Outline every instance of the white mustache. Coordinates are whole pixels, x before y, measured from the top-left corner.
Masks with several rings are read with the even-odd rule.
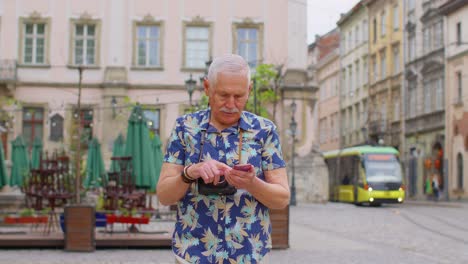
[[[220,107],[220,111],[227,113],[239,113],[239,110],[237,108],[229,109],[225,107],[222,107],[221,109]]]

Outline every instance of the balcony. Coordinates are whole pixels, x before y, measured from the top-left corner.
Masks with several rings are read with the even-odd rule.
[[[4,59],[0,60],[0,83],[5,83],[16,82],[17,76],[17,71],[16,60],[15,60]]]

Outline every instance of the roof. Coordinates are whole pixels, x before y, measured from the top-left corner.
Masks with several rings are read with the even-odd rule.
[[[338,155],[343,156],[359,155],[371,153],[379,153],[392,154],[399,155],[399,151],[392,147],[378,146],[363,145],[365,146],[360,146],[356,147],[346,148],[342,150],[336,150],[325,152],[323,154],[324,158],[330,158],[338,156]]]
[[[337,23],[338,26],[340,26],[343,24],[356,13],[364,7],[364,0],[361,0],[349,11],[345,14],[342,14],[340,18]]]
[[[439,12],[444,15],[448,15],[456,11],[462,7],[466,5],[468,5],[468,0],[453,0],[446,2],[446,3],[439,7]]]

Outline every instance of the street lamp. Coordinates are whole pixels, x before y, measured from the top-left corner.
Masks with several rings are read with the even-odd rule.
[[[192,74],[190,74],[190,78],[189,79],[185,81],[185,85],[188,93],[189,93],[189,98],[190,106],[192,106],[192,95],[195,89],[196,83],[196,81],[192,78]]]
[[[291,115],[290,128],[292,140],[292,176],[291,195],[291,199],[290,204],[293,206],[297,205],[296,204],[296,196],[295,177],[295,162],[294,164],[295,158],[295,142],[297,127],[297,123],[294,116],[295,116],[296,108],[297,106],[294,100],[293,101],[290,106],[291,110]]]
[[[117,101],[115,96],[112,96],[111,102],[112,112],[112,116],[114,120],[116,116],[116,113]]]

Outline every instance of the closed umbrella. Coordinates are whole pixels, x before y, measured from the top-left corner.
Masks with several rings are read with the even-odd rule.
[[[112,157],[120,157],[125,155],[125,143],[122,134],[118,134],[120,135],[114,140],[113,147]],[[111,162],[110,172],[119,172],[120,170],[119,163],[113,160]]]
[[[0,141],[0,188],[1,188],[7,184],[6,170],[5,161],[5,156],[3,152],[3,145],[1,139]]]
[[[88,146],[88,154],[86,166],[86,177],[83,185],[87,188],[92,187],[97,187],[102,186],[103,177],[105,177],[105,169],[100,147],[100,144],[96,138],[93,138],[90,142]]]
[[[163,154],[161,148],[162,144],[160,139],[158,135],[154,135],[151,146],[153,151],[155,168],[156,176],[155,180],[156,184],[158,183],[162,165],[163,163]]]
[[[28,156],[26,148],[26,144],[22,136],[18,136],[15,140],[11,142],[12,146],[12,156],[11,158],[12,164],[10,180],[10,186],[23,186],[24,180],[27,176],[29,172],[29,165]]]
[[[140,105],[136,105],[133,109],[128,121],[127,136],[125,151],[126,156],[132,156],[133,174],[136,187],[145,189],[154,190],[156,185],[156,170],[153,156],[153,152],[151,149],[151,142],[149,134],[149,130]]]
[[[40,161],[41,157],[42,149],[43,148],[41,140],[39,138],[35,138],[32,149],[31,158],[31,168],[34,169],[39,169],[40,167]]]

